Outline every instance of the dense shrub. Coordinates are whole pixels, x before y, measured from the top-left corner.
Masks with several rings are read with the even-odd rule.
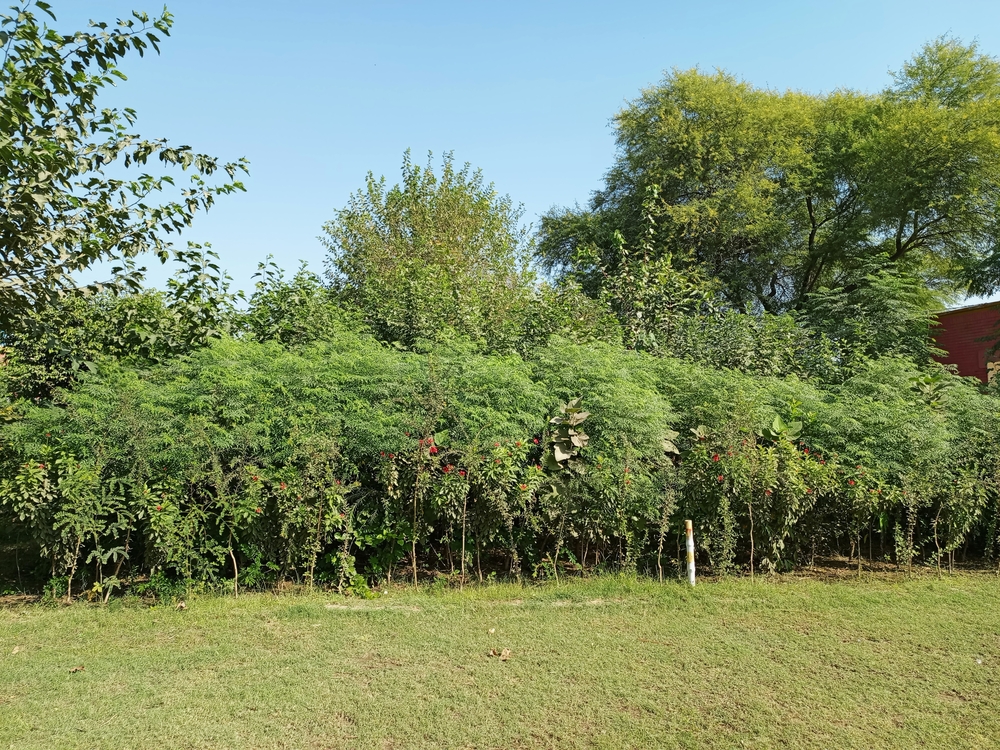
[[[795,377],[765,377],[652,356],[604,343],[578,344],[556,338],[530,356],[483,356],[458,339],[421,354],[400,351],[341,325],[324,342],[296,347],[229,339],[142,371],[108,359],[50,406],[11,402],[19,417],[3,428],[0,520],[14,539],[30,540],[46,563],[43,577],[64,577],[71,589],[106,596],[137,575],[169,580],[255,585],[283,577],[364,591],[365,581],[436,571],[473,575],[551,575],[595,564],[671,574],[685,517],[694,519],[702,559],[720,574],[738,570],[784,570],[833,550],[909,563],[949,561],[956,550],[995,555],[1000,471],[1000,402],[961,378],[916,369],[907,359],[878,359],[836,387],[821,388]],[[570,461],[553,461],[559,408],[577,398],[588,415],[577,425],[586,437]]]

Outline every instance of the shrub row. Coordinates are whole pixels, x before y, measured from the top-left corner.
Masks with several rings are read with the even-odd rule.
[[[528,358],[479,355],[457,342],[420,354],[401,351],[345,329],[328,342],[292,352],[282,346],[227,339],[166,364],[142,370],[109,360],[50,405],[17,405],[20,418],[4,427],[0,449],[0,521],[14,550],[36,549],[47,577],[67,579],[69,591],[107,597],[131,579],[148,576],[252,586],[283,577],[361,590],[371,581],[436,571],[471,577],[553,575],[600,564],[673,576],[677,570],[684,518],[694,519],[700,556],[716,573],[787,569],[829,552],[889,558],[899,564],[949,561],[957,549],[981,558],[994,555],[1000,494],[1000,402],[965,379],[915,370],[906,360],[886,358],[870,363],[841,385],[822,388],[794,377],[770,378],[707,368],[602,344],[549,343]],[[571,461],[554,461],[555,416],[576,397],[589,415],[578,426],[588,436]]]

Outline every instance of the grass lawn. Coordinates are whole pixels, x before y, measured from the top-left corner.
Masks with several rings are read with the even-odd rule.
[[[740,580],[686,586],[607,578],[528,588],[502,585],[442,593],[397,591],[370,601],[323,596],[258,594],[232,599],[207,597],[190,600],[184,612],[171,607],[22,606],[0,610],[0,748],[486,748],[755,747],[833,748],[1000,747],[1000,580],[989,574],[834,582],[797,579],[775,582]],[[487,654],[507,648],[512,652],[506,662]]]

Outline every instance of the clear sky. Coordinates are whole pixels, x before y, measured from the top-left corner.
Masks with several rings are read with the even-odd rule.
[[[136,131],[147,137],[164,137],[225,159],[246,156],[252,163],[246,194],[225,197],[186,233],[187,240],[212,243],[239,288],[250,290],[257,263],[270,254],[289,270],[302,258],[321,271],[324,251],[317,238],[326,222],[371,171],[395,181],[406,148],[422,163],[427,151],[453,151],[457,160],[481,168],[487,179],[524,206],[529,224],[552,205],[584,204],[613,160],[614,144],[609,119],[644,87],[656,83],[670,68],[723,68],[759,86],[821,92],[843,87],[874,91],[925,41],[947,32],[964,40],[978,39],[984,52],[1000,55],[1000,3],[995,0],[851,0],[751,2],[589,2],[455,2],[168,0],[176,23],[159,56],[128,57],[123,67],[130,79],[105,97],[108,105],[134,107],[140,116]],[[111,21],[134,8],[157,12],[163,0],[51,0],[62,30],[79,27],[89,18]],[[161,284],[166,272],[152,269],[151,281]]]

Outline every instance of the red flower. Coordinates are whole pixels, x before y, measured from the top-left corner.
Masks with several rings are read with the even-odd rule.
[[[720,458],[719,454],[715,454],[711,457],[714,462],[718,462],[720,459]]]
[[[453,470],[453,465],[450,464],[443,467],[442,471],[445,473],[449,473]]]
[[[852,479],[848,481],[850,486],[854,486],[855,484],[855,480]]]
[[[463,477],[463,479],[466,475],[466,471],[464,470],[460,470],[459,473],[460,477]]]
[[[341,485],[341,480],[337,479],[339,480],[335,480],[335,484],[337,485]]]
[[[406,432],[404,433],[406,437],[410,437],[411,435],[411,433],[410,432]]]
[[[385,452],[380,452],[380,457],[385,457]]]
[[[803,451],[803,453],[807,455],[809,454],[809,450],[808,448],[804,448]]]
[[[528,488],[527,484],[522,483],[519,486],[522,491],[526,491]]]
[[[534,438],[533,441],[534,444],[537,445],[539,444],[539,440],[538,438]]]
[[[501,463],[501,459],[497,458],[496,460],[495,458],[495,464],[499,464]]]
[[[809,488],[806,488],[805,492],[807,493],[805,494],[811,494],[812,492],[813,491]]]
[[[732,451],[727,451],[727,456],[732,457],[733,455]]]
[[[424,443],[424,440],[419,438],[418,443],[421,447]]]
[[[764,494],[767,496],[771,496],[772,495],[772,491],[770,489],[766,489]]]
[[[45,468],[45,464],[43,463],[39,463],[38,466],[38,468],[43,469]]]
[[[161,511],[162,510],[162,506],[161,505],[157,505],[156,508],[157,511]]]
[[[259,507],[258,506],[255,510],[256,513],[258,514],[262,513],[262,509]]]
[[[256,475],[252,475],[252,481],[257,482],[258,480],[258,476]]]
[[[495,442],[494,445],[494,447],[499,447],[500,445],[500,443],[499,442]]]
[[[718,475],[717,479],[719,482],[723,482],[724,480],[724,476],[722,475]]]
[[[389,457],[390,459],[394,459],[395,458],[394,453],[389,453]]]
[[[281,482],[280,485],[280,489],[283,490],[287,489],[287,486],[285,482]]]
[[[821,464],[825,465],[826,461],[821,459],[820,462]]]
[[[540,464],[536,464],[535,468],[540,471],[542,470],[542,466]]]
[[[431,454],[436,454],[440,451],[439,450],[436,446],[432,446],[429,450],[430,455]]]
[[[517,447],[521,447],[522,443],[520,441],[516,441],[515,446]]]

